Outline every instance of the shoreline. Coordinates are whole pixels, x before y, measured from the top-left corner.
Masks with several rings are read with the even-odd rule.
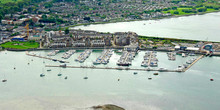
[[[126,22],[141,21],[155,20],[166,19],[175,18],[188,16],[199,15],[203,15],[211,13],[216,13],[220,12],[220,10],[214,10],[216,11],[206,12],[200,12],[195,14],[181,15],[174,15],[166,17],[153,18],[149,19],[142,19],[130,20],[126,20],[128,21],[124,20],[120,21],[121,20],[117,21],[103,22],[88,23],[79,24],[67,26],[65,27],[63,27],[63,29],[67,27],[70,28],[72,28],[80,26],[96,25],[101,24],[108,24],[115,23]]]

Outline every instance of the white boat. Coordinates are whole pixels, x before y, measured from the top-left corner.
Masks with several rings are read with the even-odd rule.
[[[186,54],[184,53],[182,53],[182,57],[186,57]]]

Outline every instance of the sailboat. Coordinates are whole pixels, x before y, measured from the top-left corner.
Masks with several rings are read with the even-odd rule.
[[[46,75],[43,73],[39,75],[41,76],[39,77],[44,77]]]
[[[4,80],[3,78],[2,82],[7,82],[7,78],[6,80],[5,75],[4,73]]]
[[[7,80],[5,79],[3,79],[2,82],[7,82]]]
[[[148,80],[151,80],[152,78],[150,73],[150,77],[149,75]]]
[[[40,77],[44,77],[45,76],[44,71],[44,69],[42,69],[42,74],[40,74]]]
[[[44,77],[45,76],[44,71],[44,66],[42,69],[42,74],[40,74],[40,77]]]
[[[67,75],[66,77],[63,79],[67,79]]]
[[[86,77],[85,75],[84,79],[88,79],[87,75]]]
[[[16,68],[14,64],[14,66],[14,71]]]
[[[62,76],[61,69],[60,70],[60,71],[58,75],[56,76]]]

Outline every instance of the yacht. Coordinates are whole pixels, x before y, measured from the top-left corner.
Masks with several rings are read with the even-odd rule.
[[[51,71],[51,69],[46,70],[49,71]]]
[[[7,80],[5,79],[3,79],[2,82],[7,82]]]
[[[39,75],[41,76],[39,77],[44,77],[46,75],[43,73]]]
[[[182,57],[186,57],[186,54],[184,53],[182,53]]]

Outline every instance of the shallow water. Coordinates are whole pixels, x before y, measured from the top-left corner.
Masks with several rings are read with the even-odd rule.
[[[128,110],[205,110],[209,109],[216,110],[220,109],[219,105],[220,89],[218,83],[220,79],[218,64],[220,64],[220,57],[206,57],[202,59],[194,65],[187,71],[184,73],[164,72],[154,77],[153,72],[138,71],[138,75],[133,75],[133,71],[107,70],[78,69],[66,68],[46,68],[45,64],[55,65],[59,65],[60,63],[27,56],[26,57],[25,52],[12,52],[4,51],[0,53],[0,59],[1,63],[0,68],[0,79],[6,78],[8,81],[5,83],[0,82],[0,109],[3,110],[45,110],[86,110],[90,107],[95,105],[114,104],[122,107]],[[167,57],[166,53],[158,52],[157,57],[159,60],[159,67],[164,67],[170,69],[176,69],[178,65],[180,65],[192,57],[183,58],[177,55],[177,61],[169,61]],[[101,51],[94,51],[91,55],[83,64],[73,61],[78,56],[80,52],[78,52],[66,60],[71,62],[67,65],[92,65],[92,61],[101,54]],[[131,68],[144,68],[140,66],[144,55],[143,51],[137,55],[133,61]],[[119,54],[114,53],[110,60],[110,63],[106,65],[97,65],[100,66],[117,67],[116,63],[120,56]],[[33,52],[44,56],[50,51],[35,51]],[[63,53],[60,53],[53,57],[60,59]],[[39,76],[43,72],[47,75],[42,78]],[[63,75],[60,77],[56,76],[60,71]],[[82,79],[84,76],[88,76],[87,80]],[[213,82],[209,81],[210,78],[214,78]],[[67,80],[64,79],[65,76],[69,76]],[[52,69],[49,73],[45,70]],[[152,77],[152,80],[148,80],[148,77]],[[27,64],[29,61],[30,65]]]

